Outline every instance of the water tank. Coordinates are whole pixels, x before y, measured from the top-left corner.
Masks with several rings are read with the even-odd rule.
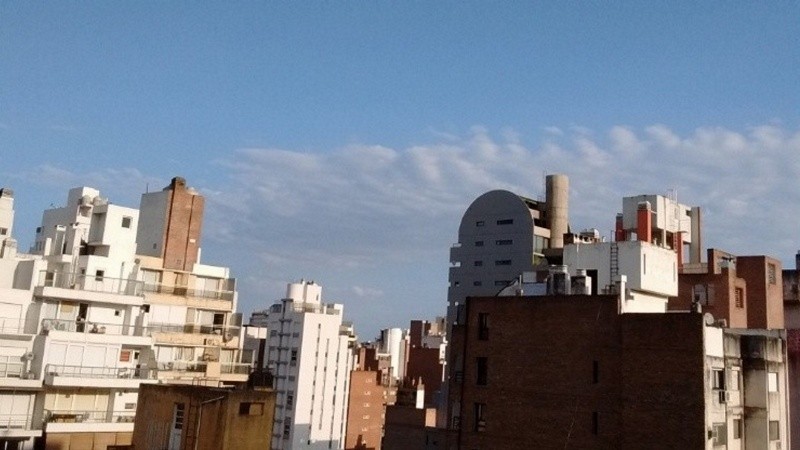
[[[571,281],[567,266],[563,265],[551,265],[547,282],[549,295],[571,295]]]
[[[587,275],[587,271],[584,269],[578,269],[575,276],[573,276],[571,280],[572,294],[575,295],[591,295],[592,291],[592,279]]]

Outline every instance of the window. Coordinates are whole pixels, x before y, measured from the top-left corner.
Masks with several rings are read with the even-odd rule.
[[[7,235],[8,231],[8,229],[4,227],[0,227],[0,235]]]
[[[474,266],[479,267],[483,265],[483,262],[481,261],[474,261]]]
[[[293,349],[291,350],[290,359],[290,366],[296,366],[297,362],[297,353],[298,353],[297,349]]]
[[[104,275],[104,270],[96,270],[95,280],[98,281],[103,281]]]
[[[734,419],[733,422],[733,439],[741,439],[742,431],[742,420],[740,419]]]
[[[478,247],[483,247],[484,245],[484,241],[475,241],[475,246]]]
[[[768,280],[769,284],[776,284],[776,268],[775,264],[773,264],[769,263],[767,269],[768,267]]]
[[[123,216],[121,226],[124,228],[131,228],[132,218],[132,217],[127,216]]]
[[[727,445],[727,431],[725,423],[712,423],[712,428],[713,446]]]
[[[125,403],[124,405],[124,409],[127,410],[135,410],[136,408],[137,403],[133,402],[134,403]]]
[[[500,240],[496,240],[495,244],[499,246],[513,245],[513,240],[509,239],[502,239]]]
[[[473,284],[473,286],[482,286],[482,282],[480,281],[474,281]]]
[[[486,386],[488,378],[488,357],[476,357],[476,384],[480,386]]]
[[[481,227],[485,225],[485,222],[483,221],[476,221],[476,227]]]
[[[488,340],[489,332],[489,324],[488,313],[478,313],[478,340]]]
[[[768,372],[768,391],[771,392],[777,392],[779,391],[779,387],[778,374],[775,372]]]
[[[740,370],[731,370],[730,375],[728,381],[728,390],[735,391],[740,391],[740,380],[739,378],[740,374]]]
[[[181,430],[183,427],[184,421],[185,407],[185,403],[175,403],[174,408],[173,429],[177,430]]]
[[[599,429],[599,420],[598,413],[599,412],[596,411],[592,412],[592,434],[594,435],[598,435]]]
[[[735,288],[735,306],[740,309],[744,307],[744,292],[742,288]]]
[[[284,419],[283,439],[287,439],[290,437],[291,427],[291,418],[288,417]]]
[[[769,440],[771,441],[780,439],[780,422],[778,421],[769,421]]]
[[[599,380],[599,362],[597,361],[593,361],[593,374],[592,376],[593,384],[598,384]]]
[[[483,403],[474,403],[474,431],[479,432],[485,431],[486,421],[486,405]]]
[[[725,373],[723,369],[712,369],[712,389],[723,390],[725,389]]]
[[[131,358],[131,351],[129,350],[121,350],[120,353],[119,361],[122,362],[129,362]]]
[[[496,280],[494,283],[495,286],[500,286],[504,287],[509,285],[511,281],[507,280]]]
[[[499,225],[509,225],[513,224],[513,219],[500,219],[502,220],[497,220],[496,224]]]
[[[506,266],[511,265],[512,260],[496,260],[495,263],[496,266]]]
[[[286,395],[286,405],[285,403],[286,408],[292,408],[293,406],[294,395],[294,391],[288,391]]]
[[[239,415],[250,415],[257,416],[263,415],[264,407],[264,403],[260,402],[241,402],[239,406]]]

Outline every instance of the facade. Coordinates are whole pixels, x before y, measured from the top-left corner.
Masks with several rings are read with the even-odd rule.
[[[785,314],[785,323],[788,345],[788,390],[790,410],[790,448],[800,448],[800,251],[795,255],[795,269],[783,269],[782,273],[783,295],[783,302]]]
[[[343,309],[342,304],[323,304],[321,286],[313,282],[302,281],[289,284],[285,298],[271,306],[267,313],[267,328],[269,332],[267,348],[266,366],[275,376],[275,386],[277,394],[277,405],[272,433],[272,449],[344,449],[345,432],[351,372],[354,360],[353,349],[355,341],[352,325],[342,321]]]
[[[689,312],[668,314],[620,313],[618,295],[578,295],[485,297],[468,299],[465,325],[454,329],[463,345],[455,349],[466,362],[459,377],[462,388],[458,431],[449,448],[481,449],[550,448],[787,448],[787,435],[785,334],[779,330],[722,329],[712,316]]]
[[[15,385],[12,403],[9,412],[0,408],[0,422],[5,414],[11,420],[27,409],[29,413],[23,427],[30,436],[21,447],[28,448],[40,435],[49,449],[102,448],[130,443],[139,386],[146,383],[244,384],[251,366],[240,363],[240,316],[235,314],[236,293],[227,268],[199,264],[199,248],[188,270],[167,269],[161,257],[137,255],[137,244],[140,210],[112,204],[95,189],[84,187],[69,190],[66,206],[45,210],[29,255],[16,253],[14,241],[5,241],[0,272],[0,322],[4,323],[0,345],[0,360],[10,364],[12,377],[22,379],[32,388],[23,392]],[[144,205],[143,215],[159,215]],[[174,230],[180,225],[165,219]],[[0,212],[3,220],[14,216]]]
[[[270,436],[263,431],[272,425],[275,406],[275,392],[269,389],[238,389],[180,385],[145,385],[139,393],[139,407],[137,411],[131,449],[156,449],[239,450],[261,450],[270,448]]]
[[[364,370],[359,367],[351,372],[346,427],[345,450],[380,450],[383,436],[383,427],[386,408],[384,396],[385,390],[380,383],[380,374],[376,371]]]

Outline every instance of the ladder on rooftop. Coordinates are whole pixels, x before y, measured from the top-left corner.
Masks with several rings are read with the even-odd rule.
[[[614,285],[615,280],[619,274],[619,257],[618,253],[619,251],[617,242],[612,242],[610,249],[610,285]]]

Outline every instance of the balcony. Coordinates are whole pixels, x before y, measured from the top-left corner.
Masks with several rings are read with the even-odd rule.
[[[25,370],[26,365],[22,362],[0,361],[0,388],[11,388],[23,390],[28,389],[37,389],[41,388],[41,381],[36,379],[36,375],[32,372]]]
[[[144,326],[116,324],[77,320],[69,320],[50,318],[46,318],[41,321],[42,334],[65,340],[74,339],[73,333],[78,333],[82,335],[80,339],[87,342],[97,342],[126,344],[138,346],[148,346],[152,344],[152,339]]]
[[[32,418],[30,414],[0,414],[0,437],[7,438],[41,437],[43,431],[32,429]]]
[[[34,292],[36,296],[109,303],[118,303],[136,305],[143,304],[143,281],[124,279],[93,275],[47,271],[40,271]],[[113,294],[120,297],[111,298],[106,294]]]
[[[16,335],[25,334],[25,327],[26,323],[24,319],[0,317],[0,335]]]
[[[186,297],[192,297],[202,299],[232,301],[236,292],[232,290],[215,290],[195,289],[184,286],[169,285],[158,283],[147,283],[143,285],[143,291],[145,292]],[[229,282],[234,285],[232,278]]]
[[[60,365],[48,364],[45,369],[45,384],[51,386],[79,386],[105,388],[132,389],[138,389],[140,383],[157,382],[157,370],[145,368],[111,367]]]
[[[93,410],[45,410],[44,419],[46,432],[132,432],[135,418],[135,410],[129,410],[119,411]]]

